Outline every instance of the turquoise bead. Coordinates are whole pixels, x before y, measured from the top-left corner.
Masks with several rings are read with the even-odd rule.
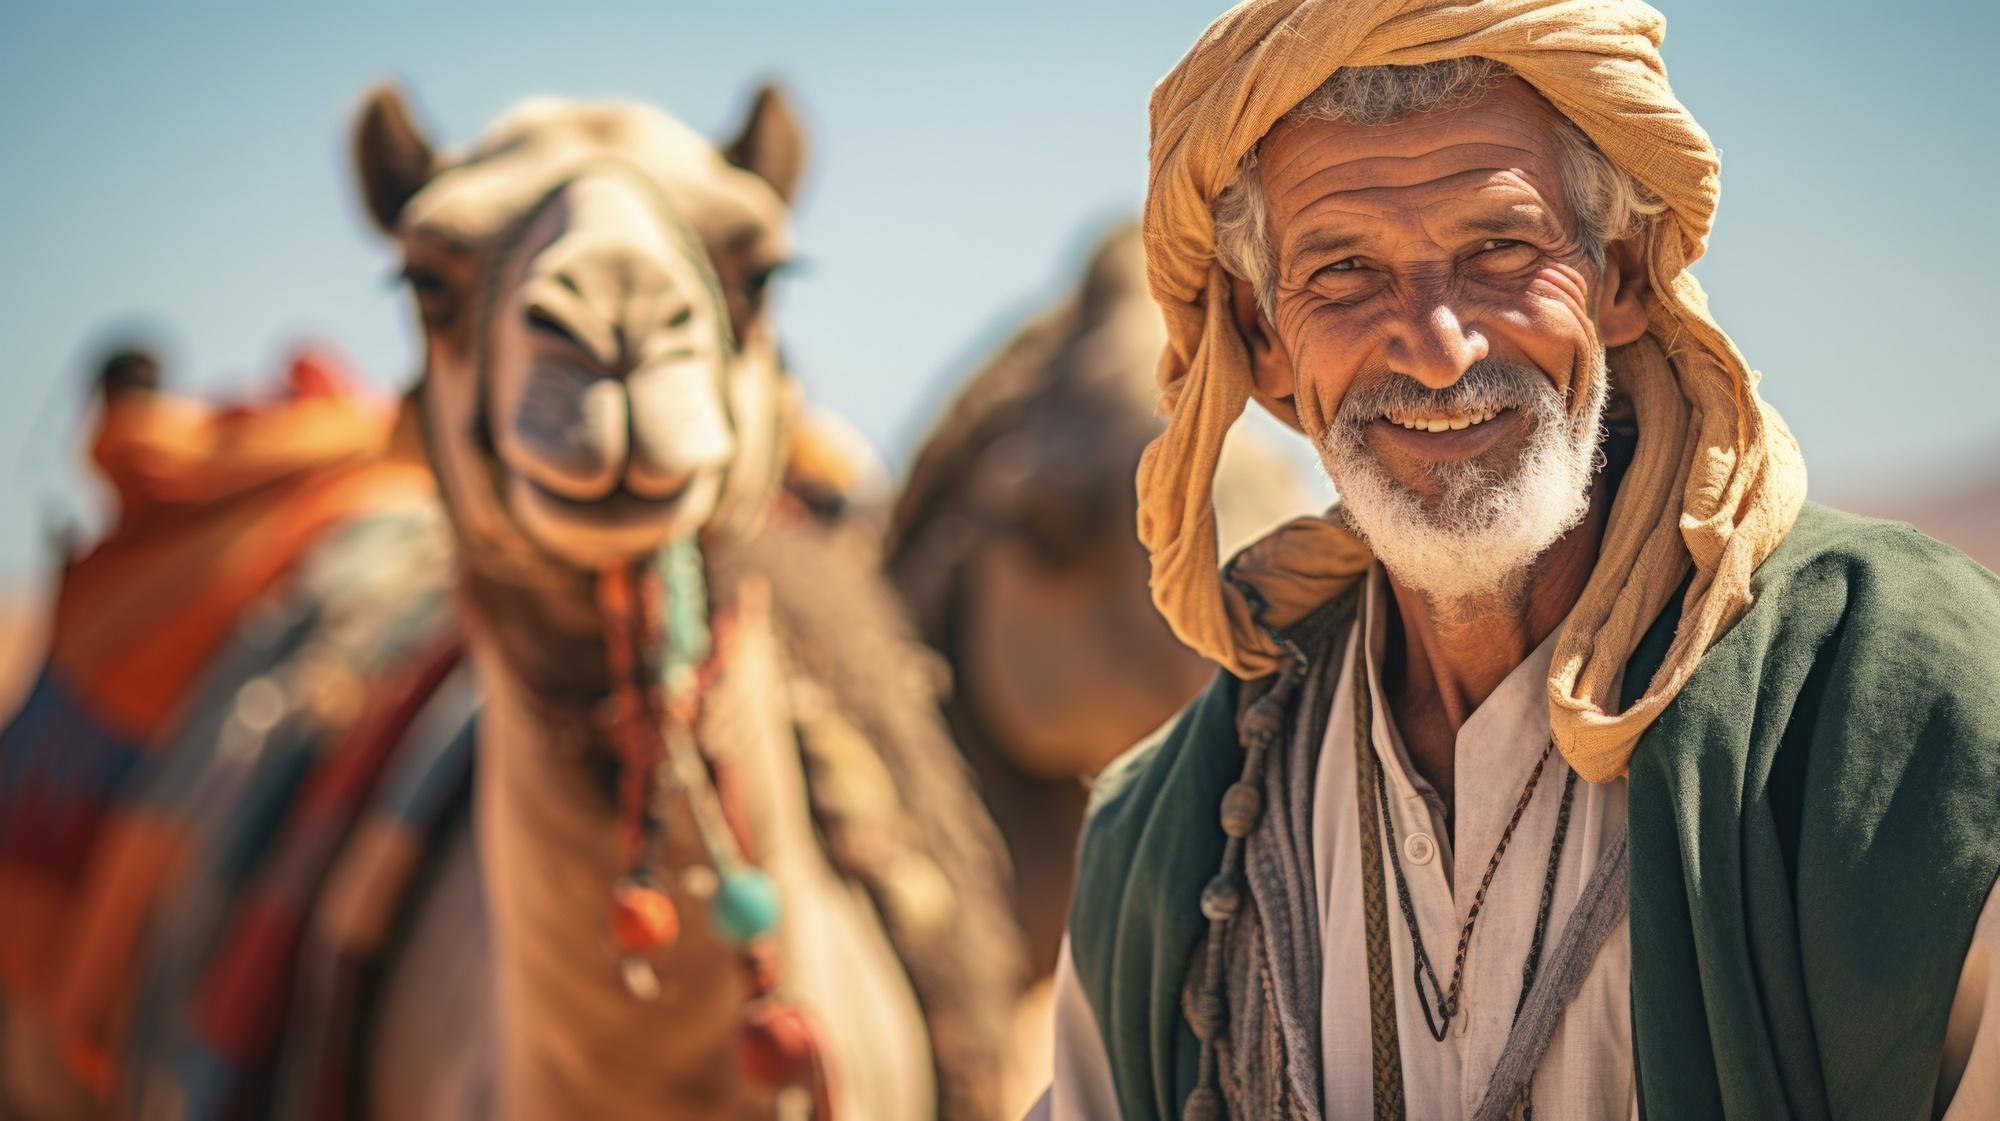
[[[755,868],[735,867],[723,872],[720,885],[712,905],[713,918],[722,936],[734,945],[741,946],[771,932],[779,917],[779,898],[775,884],[767,874]]]

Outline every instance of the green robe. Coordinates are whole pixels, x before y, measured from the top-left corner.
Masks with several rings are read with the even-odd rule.
[[[1876,1121],[1930,1117],[1948,1012],[1975,921],[2000,871],[2000,580],[1964,556],[1899,524],[1865,520],[1808,504],[1788,538],[1753,576],[1754,606],[1704,657],[1679,696],[1642,738],[1631,763],[1629,799],[1633,1032],[1641,1111],[1651,1118],[1834,1118]],[[1124,1121],[1178,1117],[1194,1082],[1198,1046],[1179,1004],[1193,949],[1206,929],[1198,895],[1221,861],[1220,797],[1242,766],[1234,723],[1240,682],[1224,674],[1164,732],[1132,750],[1101,777],[1085,829],[1070,929],[1074,966],[1103,1036]],[[1678,603],[1654,622],[1627,672],[1628,704],[1659,664],[1679,617]]]

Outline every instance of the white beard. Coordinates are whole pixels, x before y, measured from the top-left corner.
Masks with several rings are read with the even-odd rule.
[[[1475,365],[1454,385],[1434,392],[1401,375],[1365,391],[1350,392],[1319,442],[1320,457],[1338,492],[1343,515],[1395,579],[1437,604],[1511,599],[1521,592],[1534,562],[1588,513],[1590,481],[1601,464],[1602,417],[1608,395],[1608,378],[1601,350],[1584,370],[1584,407],[1571,417],[1563,398],[1546,376],[1531,367],[1489,360]],[[1492,406],[1519,408],[1532,422],[1527,445],[1511,470],[1471,462],[1439,464],[1431,470],[1436,493],[1426,497],[1394,479],[1371,454],[1362,432],[1396,403],[1415,411],[1476,411]]]

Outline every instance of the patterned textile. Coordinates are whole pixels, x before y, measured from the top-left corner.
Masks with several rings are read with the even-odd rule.
[[[48,659],[25,705],[0,734],[0,970],[0,990],[17,1013],[39,1017],[56,1033],[75,1074],[111,1094],[113,1058],[133,1035],[137,965],[160,951],[150,937],[209,915],[232,939],[218,955],[236,970],[207,983],[207,1031],[242,1014],[229,992],[286,955],[287,928],[273,914],[301,908],[400,742],[398,726],[435,686],[443,650],[456,649],[445,607],[446,544],[422,466],[394,449],[395,413],[349,389],[322,359],[297,363],[281,396],[259,404],[218,406],[155,394],[125,394],[106,406],[92,445],[95,459],[121,500],[120,518],[102,543],[64,568]],[[254,889],[258,919],[226,902],[240,885]],[[168,890],[198,882],[165,919],[156,913]],[[242,809],[225,821],[213,817],[217,805]]]
[[[64,566],[52,633],[49,670],[79,695],[99,722],[132,741],[151,742],[168,730],[196,677],[235,627],[244,609],[271,590],[327,528],[363,511],[426,499],[432,488],[428,472],[415,456],[394,454],[395,409],[346,387],[321,359],[302,359],[291,368],[284,392],[274,400],[249,404],[217,404],[155,393],[125,394],[104,405],[91,444],[92,460],[119,500],[118,520],[101,544]]]
[[[324,881],[311,928],[306,933],[273,1114],[330,1121],[357,1116],[361,1111],[362,1035],[382,981],[380,970],[393,948],[409,903],[439,858],[444,834],[464,824],[470,807],[475,689],[468,670],[455,672],[409,730],[393,764]]]
[[[105,989],[105,1007],[115,1016],[135,991],[127,1033],[103,1037],[130,1080],[116,1089],[134,1106],[188,1119],[263,1116],[287,1034],[299,965],[323,888],[353,855],[358,821],[376,818],[392,786],[430,781],[456,787],[456,775],[409,777],[410,767],[451,769],[435,749],[456,739],[469,711],[468,688],[439,691],[459,660],[443,578],[440,526],[412,519],[383,516],[340,529],[307,556],[289,593],[261,609],[222,656],[181,742],[144,785],[130,818],[144,826],[112,842],[171,836],[179,856],[171,883],[173,906],[148,911],[144,922],[116,929],[134,969],[118,970],[119,984]]]

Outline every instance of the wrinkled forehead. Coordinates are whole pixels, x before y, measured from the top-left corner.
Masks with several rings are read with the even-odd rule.
[[[1391,214],[1407,207],[1478,203],[1482,192],[1503,203],[1493,185],[1512,181],[1554,208],[1562,208],[1563,163],[1559,131],[1564,119],[1528,83],[1510,76],[1470,103],[1371,125],[1288,116],[1269,131],[1258,148],[1258,173],[1278,215],[1334,203],[1359,215],[1371,212]]]

